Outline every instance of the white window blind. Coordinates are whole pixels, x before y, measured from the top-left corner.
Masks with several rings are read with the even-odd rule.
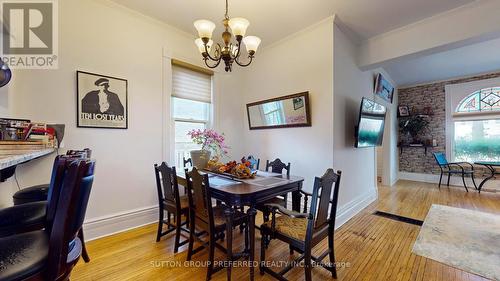
[[[185,99],[202,102],[209,103],[211,102],[211,91],[212,93],[211,84],[211,75],[206,74],[173,64],[172,67],[172,96],[178,98]]]

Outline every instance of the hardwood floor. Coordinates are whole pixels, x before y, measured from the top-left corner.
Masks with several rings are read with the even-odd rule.
[[[373,215],[376,210],[392,213],[423,221],[432,203],[483,211],[500,215],[500,193],[486,192],[479,194],[475,191],[466,192],[463,188],[455,187],[438,189],[437,185],[406,181],[401,181],[393,187],[379,187],[379,199],[338,229],[335,234],[335,250],[337,262],[345,262],[346,266],[338,269],[338,280],[479,280],[487,280],[480,277],[413,254],[411,250],[419,232],[419,226]],[[89,264],[79,263],[73,271],[71,280],[205,280],[206,267],[183,267],[186,256],[187,246],[181,247],[178,254],[173,254],[174,235],[164,237],[160,243],[155,243],[156,225],[149,225],[134,230],[89,242],[87,246],[92,260]],[[285,260],[289,258],[287,245],[273,239],[267,254],[268,259]],[[233,269],[233,280],[248,280],[248,268],[241,267]],[[313,280],[333,280],[326,270],[316,267],[313,271]],[[285,276],[290,280],[305,280],[302,268],[295,268]],[[202,262],[207,260],[207,251],[203,251],[193,256],[193,262]],[[226,274],[224,270],[213,275],[211,280],[226,280]],[[235,234],[235,245],[243,245],[242,235],[236,229]],[[317,254],[325,250],[327,243],[326,239],[313,251]],[[268,275],[260,276],[257,269],[255,280],[274,280]],[[257,234],[257,258],[260,250],[260,235]],[[216,260],[221,260],[224,256],[220,252],[216,252]],[[259,213],[258,220],[262,217]]]

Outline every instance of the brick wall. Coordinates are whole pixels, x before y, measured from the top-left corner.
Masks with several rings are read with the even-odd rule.
[[[412,110],[419,112],[425,107],[430,107],[434,114],[427,118],[430,123],[428,131],[421,135],[421,140],[432,139],[436,139],[438,146],[434,148],[429,148],[426,155],[423,148],[404,148],[402,153],[399,157],[399,170],[405,172],[435,174],[440,172],[433,157],[432,152],[437,151],[446,152],[446,133],[445,90],[445,86],[451,84],[456,84],[480,80],[500,77],[500,72],[496,73],[481,75],[470,77],[421,85],[402,89],[398,89],[399,105],[407,105]],[[409,137],[399,132],[399,141],[405,143],[409,142]]]

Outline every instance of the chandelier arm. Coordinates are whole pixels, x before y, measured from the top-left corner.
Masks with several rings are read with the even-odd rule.
[[[249,61],[248,63],[244,64],[240,63],[237,58],[234,61],[240,66],[244,67],[248,66],[252,63],[253,59],[254,56],[248,55],[250,56],[248,56],[250,60]]]
[[[234,61],[235,60],[240,56],[241,50],[241,44],[238,44],[238,48],[236,53],[235,55],[231,55],[231,57]]]
[[[217,61],[221,59],[221,54],[220,56],[221,51],[221,47],[219,43],[218,42],[216,47],[215,48],[215,52],[214,50],[215,57],[213,57],[211,56],[206,43],[205,45],[204,43],[205,50],[206,55],[207,53],[207,57],[214,61]],[[219,56],[216,55],[218,50],[219,50]]]
[[[217,60],[212,60],[217,62],[216,63],[216,64],[211,66],[211,65],[208,64],[208,58],[205,58],[204,61],[206,66],[210,68],[215,68],[220,64],[221,60],[221,58],[220,58]]]

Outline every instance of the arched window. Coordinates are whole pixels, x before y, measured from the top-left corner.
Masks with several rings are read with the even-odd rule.
[[[500,111],[500,87],[495,87],[489,88],[482,89],[473,93],[462,100],[459,104],[456,110],[457,113],[479,112],[492,111]]]
[[[493,161],[500,161],[500,87],[491,87],[478,90],[462,99],[455,110],[453,117],[454,126],[453,155],[455,161],[465,161],[472,162],[480,160]]]

